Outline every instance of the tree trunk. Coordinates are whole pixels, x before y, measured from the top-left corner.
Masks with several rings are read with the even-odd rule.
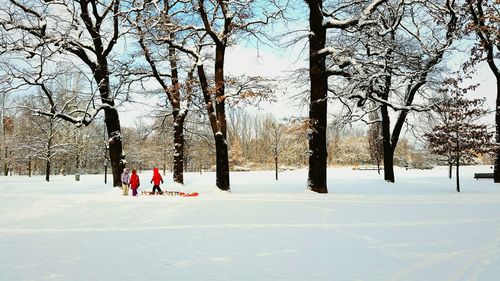
[[[394,172],[393,161],[393,156],[394,152],[393,147],[391,143],[390,126],[390,117],[389,117],[387,105],[381,105],[382,126],[383,146],[383,153],[384,175],[384,180],[388,182],[395,182]]]
[[[495,121],[496,125],[495,136],[496,144],[500,146],[500,76],[497,72],[496,75],[497,89],[496,108]],[[500,183],[500,150],[498,147],[495,151],[494,168],[494,182],[496,183]]]
[[[229,171],[228,151],[226,137],[226,124],[225,113],[224,111],[220,112],[219,110],[223,110],[225,105],[223,96],[220,98],[215,109],[214,108],[211,96],[212,89],[210,89],[207,78],[205,73],[203,64],[197,64],[197,70],[199,79],[202,90],[204,100],[207,111],[207,115],[209,119],[215,142],[216,158],[216,184],[219,189],[227,191],[230,191]],[[216,82],[222,73],[220,71],[216,72]],[[219,87],[217,93],[218,97],[224,89]],[[218,64],[215,65],[220,67],[220,60]],[[215,85],[222,85],[218,84]]]
[[[9,171],[8,154],[8,148],[5,144],[4,149],[4,163],[3,168],[4,176],[8,176]]]
[[[393,161],[394,155],[394,151],[390,147],[387,149],[384,148],[384,179],[388,182],[394,183],[395,182],[394,169],[394,165]]]
[[[309,38],[310,51],[309,52],[310,96],[309,119],[309,128],[308,132],[309,150],[308,188],[313,191],[319,193],[327,193],[327,151],[326,138],[327,116],[327,92],[328,88],[327,83],[328,77],[326,73],[326,68],[325,55],[318,52],[325,48],[326,38],[326,29],[323,25],[322,0],[313,0],[308,1],[310,13],[309,20],[311,34]]]
[[[275,179],[278,180],[278,157],[276,156],[274,157],[275,163]]]
[[[453,164],[451,161],[449,164],[449,179],[452,179],[452,168]]]
[[[225,112],[225,88],[224,67],[226,44],[222,44],[216,46],[215,65],[215,72],[216,104],[216,113],[218,132],[215,133],[216,151],[216,163],[217,167],[216,180],[218,188],[222,190],[230,191],[228,150],[227,139],[227,124]]]
[[[46,164],[45,179],[48,183],[50,179],[51,165],[51,156],[52,150],[51,152],[52,147],[52,143],[53,125],[53,119],[51,119],[49,124],[49,128],[47,138],[47,142],[46,160]]]
[[[125,166],[124,161],[124,157],[122,154],[122,140],[119,117],[116,108],[109,108],[105,110],[105,122],[108,136],[109,152],[111,167],[113,178],[113,186],[121,186],[121,178],[120,176]]]
[[[46,159],[46,164],[45,175],[45,179],[48,183],[50,180],[51,164],[50,160],[48,159]]]
[[[228,149],[226,141],[221,134],[214,135],[216,147],[216,185],[219,189],[227,191],[231,190],[230,189],[229,167],[228,156]]]
[[[379,176],[380,174],[380,162],[381,161],[377,160],[377,169]]]
[[[174,143],[174,153],[173,176],[173,181],[182,185],[184,184],[183,173],[185,169],[186,171],[188,167],[184,167],[184,149],[185,141],[183,132],[184,126],[185,113],[181,113],[180,102],[181,98],[180,93],[179,77],[176,50],[173,46],[169,46],[169,58],[171,73],[171,78],[173,91],[171,93],[172,97],[170,98],[170,102],[173,108]],[[170,38],[173,42],[175,39],[175,33],[170,33]]]
[[[108,138],[108,143],[110,160],[113,177],[113,186],[121,186],[121,174],[125,166],[125,157],[123,154],[123,147],[119,115],[114,102],[109,85],[109,71],[107,65],[107,61],[105,57],[98,57],[98,68],[95,70],[94,77],[99,86],[99,91],[102,103],[110,106],[104,109],[105,118],[104,120],[106,127]]]
[[[457,192],[460,192],[460,188],[459,171],[459,153],[460,153],[457,149],[456,164],[456,188]]]
[[[174,154],[173,181],[180,184],[184,184],[183,178],[184,154],[184,148],[185,142],[183,132],[183,128],[184,118],[180,116],[174,117]]]

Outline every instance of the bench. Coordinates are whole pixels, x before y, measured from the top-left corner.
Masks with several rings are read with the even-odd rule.
[[[493,173],[476,173],[475,172],[474,177],[477,181],[479,178],[493,178]]]
[[[353,167],[352,170],[377,170],[379,169],[375,166],[371,167],[373,166],[362,166],[358,167]],[[380,167],[380,170],[383,170],[383,167]]]

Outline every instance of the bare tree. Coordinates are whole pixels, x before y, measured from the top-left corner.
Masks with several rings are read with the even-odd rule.
[[[49,182],[53,164],[53,159],[59,154],[68,150],[71,145],[70,140],[62,133],[66,130],[67,123],[54,115],[48,116],[41,116],[33,115],[33,108],[43,108],[44,103],[44,94],[40,92],[36,97],[30,97],[25,103],[21,105],[25,110],[25,114],[32,119],[30,123],[34,125],[32,133],[28,137],[26,144],[26,148],[34,158],[42,159],[45,163],[45,180]],[[50,95],[55,99],[59,98],[55,94]]]
[[[174,46],[163,43],[163,38],[167,37],[174,42],[177,37],[182,38],[189,35],[190,31],[181,30],[177,28],[178,23],[171,16],[180,11],[186,12],[188,5],[181,1],[163,1],[163,8],[157,2],[138,1],[136,10],[128,15],[128,20],[136,32],[135,33],[142,55],[146,61],[147,67],[140,66],[137,70],[130,71],[138,77],[131,81],[140,82],[152,78],[157,82],[166,98],[168,105],[171,109],[170,113],[173,126],[173,181],[183,185],[184,181],[183,170],[184,166],[185,150],[184,124],[190,107],[193,94],[195,63],[193,59],[178,51]]]
[[[264,121],[264,130],[268,135],[263,137],[268,138],[268,147],[274,162],[275,174],[275,179],[278,180],[279,165],[279,161],[283,151],[288,147],[289,142],[289,138],[287,138],[287,126],[283,123],[281,123],[269,115]]]
[[[83,64],[87,72],[92,78],[89,87],[97,87],[97,94],[100,98],[100,104],[96,104],[93,98],[89,100],[86,107],[70,114],[63,114],[57,110],[53,112],[49,111],[39,112],[45,115],[61,118],[71,123],[89,125],[100,110],[104,111],[106,127],[109,140],[109,151],[113,176],[113,186],[120,186],[120,174],[125,164],[123,160],[120,121],[115,104],[115,94],[112,89],[111,81],[111,54],[120,36],[120,0],[86,0],[22,1],[10,0],[0,8],[0,25],[3,31],[1,53],[9,55],[20,54],[26,57],[25,63],[35,56],[57,55],[59,61],[77,61]],[[55,104],[51,104],[51,108],[55,108]]]

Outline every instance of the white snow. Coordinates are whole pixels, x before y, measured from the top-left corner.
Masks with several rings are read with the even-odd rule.
[[[191,198],[160,196],[123,197],[120,189],[103,184],[103,175],[82,175],[78,183],[72,176],[51,176],[53,182],[45,183],[41,175],[31,178],[18,176],[0,177],[0,280],[270,280],[500,280],[500,186],[489,180],[473,180],[473,172],[493,172],[488,166],[462,167],[462,193],[455,192],[455,181],[447,179],[447,167],[427,171],[396,169],[396,184],[385,183],[376,171],[354,171],[349,168],[328,169],[328,194],[322,195],[306,190],[307,170],[283,171],[275,182],[273,171],[231,173],[231,193],[216,190],[214,173],[184,173],[185,187],[171,184],[171,174],[167,174],[162,189],[200,192],[200,197]],[[151,189],[149,182],[152,172],[140,173],[142,188]]]

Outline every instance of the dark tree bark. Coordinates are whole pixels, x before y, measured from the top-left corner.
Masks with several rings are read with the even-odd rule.
[[[278,180],[278,156],[276,156],[274,157],[275,163],[275,179]]]
[[[184,184],[183,170],[184,164],[184,147],[185,143],[184,136],[184,130],[183,128],[184,122],[183,118],[176,118],[179,120],[174,121],[174,152],[173,175],[173,180],[177,183]]]
[[[122,153],[123,147],[121,135],[120,123],[117,110],[113,108],[114,109],[105,110],[105,121],[107,132],[109,139],[109,154],[113,177],[113,186],[121,186],[121,173],[125,167],[124,162],[124,158]]]
[[[203,65],[201,64],[197,66],[198,74],[206,108],[215,142],[216,150],[216,184],[219,189],[228,191],[230,190],[229,173],[229,165],[225,126],[226,124],[225,115],[216,112],[212,100],[207,77],[206,76]],[[220,120],[218,119],[221,117],[225,117]],[[220,108],[220,104],[219,106],[216,108]]]
[[[326,55],[319,52],[325,48],[326,40],[326,29],[323,25],[323,0],[311,0],[306,2],[309,6],[310,13],[309,18],[309,22],[311,34],[309,40],[309,44],[310,48],[309,53],[310,95],[309,116],[309,132],[308,130],[309,153],[308,189],[318,193],[327,193],[327,147],[326,143],[327,109],[328,77],[326,71]]]
[[[46,166],[45,173],[45,179],[48,183],[50,181],[51,165],[51,160],[47,158],[45,161]],[[51,151],[47,152],[50,153],[50,152]]]
[[[172,97],[170,97],[172,107],[173,107],[174,150],[173,177],[173,181],[184,185],[184,179],[183,175],[184,169],[184,146],[185,142],[184,137],[184,120],[187,114],[180,112],[180,90],[178,69],[176,50],[171,45],[169,48],[169,57],[171,73],[171,78],[173,89]],[[171,33],[172,40],[175,34]]]
[[[496,145],[500,144],[500,74],[497,70],[496,76],[497,84],[497,94],[496,103],[495,122],[496,124],[495,129],[495,135]],[[497,149],[495,154],[494,167],[494,182],[496,183],[500,183],[500,149]]]
[[[52,118],[49,122],[49,127],[47,133],[47,145],[46,149],[47,149],[45,156],[46,167],[45,172],[45,179],[48,183],[50,181],[51,165],[51,160],[52,154],[51,156],[52,150],[52,137],[53,129],[52,131],[53,125],[53,121]]]
[[[393,162],[394,154],[393,145],[391,144],[390,119],[387,107],[387,105],[381,105],[382,125],[383,147],[384,178],[385,181],[391,182],[395,182],[394,171],[394,167]]]
[[[456,188],[457,192],[460,192],[460,181],[459,177],[460,155],[460,147],[459,138],[457,138],[456,145],[457,145],[456,154],[455,163],[456,161]]]
[[[51,163],[50,159],[46,159],[46,164],[45,175],[45,179],[48,183],[50,180],[51,164]]]

